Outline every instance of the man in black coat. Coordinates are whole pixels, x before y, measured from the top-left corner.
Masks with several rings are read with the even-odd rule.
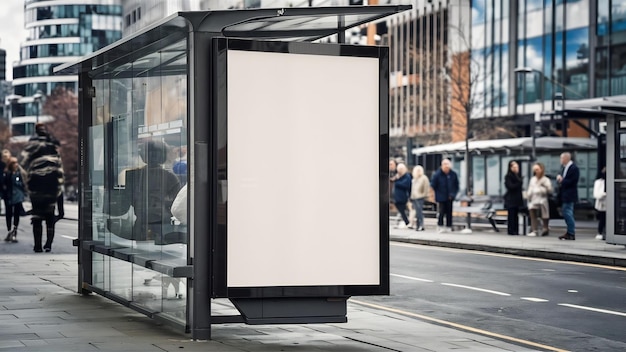
[[[574,205],[578,200],[578,192],[579,170],[577,166],[573,162],[570,153],[566,152],[561,154],[560,159],[563,169],[556,179],[560,187],[559,196],[561,200],[563,217],[567,226],[567,232],[558,238],[561,240],[575,240],[575,230]]]
[[[508,235],[519,235],[519,210],[523,207],[524,203],[522,194],[523,180],[520,174],[519,165],[516,161],[510,161],[508,165],[508,171],[505,177],[505,182],[506,192],[504,196],[505,203],[505,207],[507,210],[507,223]]]
[[[59,205],[64,179],[61,157],[59,153],[59,142],[49,134],[44,124],[38,123],[36,127],[36,134],[30,138],[28,143],[22,152],[22,165],[26,173],[27,178],[26,183],[30,199],[32,204],[31,219],[33,227],[34,247],[34,252],[51,251],[55,232],[55,222],[59,219],[54,216],[55,208]],[[46,241],[42,248],[43,221],[46,221]],[[62,217],[62,207],[59,207],[59,216]]]
[[[453,202],[459,190],[459,180],[457,174],[451,168],[451,161],[447,159],[442,160],[440,169],[436,171],[431,180],[431,187],[435,194],[435,199],[438,204],[437,210],[438,212],[438,217],[437,228],[438,232],[444,232],[444,217],[446,221],[446,231],[452,231],[452,219]]]

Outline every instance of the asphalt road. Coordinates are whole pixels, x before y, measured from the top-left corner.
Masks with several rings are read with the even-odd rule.
[[[626,272],[624,268],[618,268],[552,261],[478,252],[405,244],[391,243],[391,295],[386,297],[359,297],[358,299],[409,313],[422,315],[501,335],[551,346],[557,349],[576,351],[626,351],[626,335],[623,330],[626,325]]]

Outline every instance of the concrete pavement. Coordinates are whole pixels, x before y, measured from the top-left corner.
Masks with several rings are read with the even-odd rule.
[[[4,254],[0,256],[0,351],[194,351],[489,351],[518,351],[547,350],[548,346],[532,345],[483,332],[466,330],[462,327],[415,314],[367,304],[362,297],[353,297],[348,303],[348,324],[278,325],[252,326],[241,324],[213,325],[213,339],[209,341],[191,341],[189,336],[163,326],[139,313],[97,295],[82,296],[76,293],[77,277],[77,259],[75,254],[35,253],[27,251],[23,254]],[[608,258],[613,261],[626,260],[626,250],[593,239],[593,230],[583,231],[577,235],[577,241],[559,241],[556,237],[557,229],[551,237],[535,237],[511,236],[490,231],[487,227],[477,228],[472,234],[454,233],[436,233],[432,222],[424,232],[391,229],[391,239],[397,241],[525,254],[550,253],[572,254],[579,257]],[[66,204],[66,219],[77,219],[76,204]],[[223,310],[233,309],[228,301],[218,299],[213,306]]]
[[[348,324],[280,325],[250,326],[243,324],[214,325],[212,341],[191,341],[188,336],[160,325],[141,314],[97,295],[82,296],[76,293],[76,255],[51,253],[29,254],[0,256],[0,351],[181,351],[415,351],[521,351],[542,350],[511,344],[495,338],[451,328],[412,317],[351,302],[348,308]],[[214,306],[227,306],[229,302],[219,301]]]

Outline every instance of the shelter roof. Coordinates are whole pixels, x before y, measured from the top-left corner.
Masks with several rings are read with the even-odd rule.
[[[499,139],[491,140],[469,141],[469,152],[482,152],[515,151],[530,150],[532,147],[532,137],[520,137],[522,138]],[[535,140],[535,146],[537,150],[561,150],[584,149],[596,149],[598,144],[597,139],[570,137],[537,137]],[[464,152],[466,147],[464,141],[447,144],[442,144],[412,149],[412,154],[418,155],[435,154],[451,154]]]
[[[76,62],[63,64],[54,68],[54,73],[71,74],[93,70],[109,62],[122,60],[141,48],[149,49],[160,42],[170,44],[178,38],[186,36],[190,31],[206,33],[210,35],[229,38],[292,41],[312,41],[343,32],[351,28],[383,18],[390,15],[411,9],[412,5],[386,5],[382,6],[308,7],[234,10],[178,12],[136,33],[82,58]]]

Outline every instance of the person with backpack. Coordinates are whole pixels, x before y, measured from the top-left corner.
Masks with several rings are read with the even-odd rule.
[[[42,123],[36,123],[36,134],[32,136],[21,154],[22,158],[22,166],[26,173],[26,187],[32,204],[31,221],[33,226],[34,246],[34,252],[51,251],[55,231],[54,227],[59,218],[55,216],[55,209],[62,194],[64,179],[61,156],[58,149],[60,145],[58,141],[48,133],[46,125]],[[46,241],[42,249],[43,221],[46,221]],[[62,217],[62,209],[58,215]]]

